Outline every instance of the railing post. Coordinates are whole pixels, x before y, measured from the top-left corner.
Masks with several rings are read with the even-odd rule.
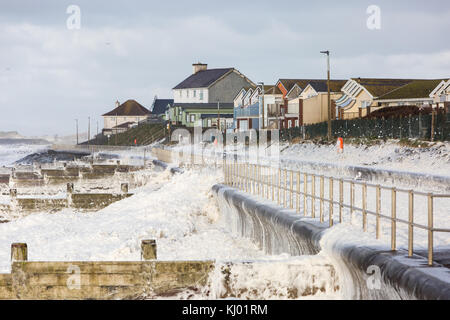
[[[233,188],[234,184],[234,159],[230,164],[230,184]]]
[[[255,180],[257,185],[257,195],[260,195],[260,186],[259,179],[260,173],[259,175],[260,171],[259,172],[260,168],[259,165],[260,164],[256,165],[256,170],[255,174],[256,176]]]
[[[228,168],[227,167],[226,161],[224,158],[224,181],[225,185],[228,185],[228,179],[227,172]]]
[[[343,179],[340,179],[339,182],[339,223],[342,223],[343,219],[342,215],[343,209]]]
[[[353,218],[353,215],[355,203],[355,185],[353,181],[351,181],[350,184],[350,220],[354,219]]]
[[[322,174],[320,177],[320,222],[324,222],[324,216],[323,212],[324,202],[324,177]]]
[[[266,196],[266,184],[265,169],[266,169],[265,166],[262,166],[262,175],[261,179],[262,183],[262,195],[264,199]]]
[[[329,179],[329,218],[329,226],[332,227],[333,225],[333,210],[334,202],[333,198],[334,188],[334,180],[331,176]]]
[[[428,265],[431,266],[433,265],[433,224],[434,226],[433,219],[433,196],[430,192],[430,194],[428,194]]]
[[[264,167],[261,165],[260,164],[259,175],[259,179],[261,186],[261,196],[264,197],[264,181],[263,177],[264,169],[263,171]]]
[[[227,185],[230,185],[230,163],[226,162],[226,166],[227,170],[226,168],[227,180]]]
[[[363,206],[362,210],[363,220],[363,231],[366,232],[367,232],[367,211],[366,213],[367,207],[367,185],[368,184],[364,183],[362,189],[362,202]]]
[[[287,208],[288,208],[287,198],[288,190],[288,184],[287,169],[285,169],[284,172],[285,183],[284,186],[284,207]]]
[[[238,161],[236,161],[236,175],[235,173],[236,178],[235,185],[236,183],[236,188],[239,189],[240,189],[239,186],[240,181],[239,172],[239,165],[240,165]]]
[[[380,185],[377,185],[376,190],[376,239],[379,239],[380,237],[380,219],[381,201],[381,189]]]
[[[248,163],[247,161],[244,165],[245,179],[244,177],[245,181],[245,192],[248,192]]]
[[[315,218],[315,188],[316,190],[315,184],[316,180],[316,176],[315,174],[311,174],[311,178],[312,182],[311,187],[311,200],[312,218]]]
[[[278,181],[277,192],[278,190],[277,197],[277,204],[280,205],[280,195],[281,179],[281,168],[279,168],[278,171]]]
[[[308,212],[307,199],[308,181],[308,177],[307,173],[304,173],[304,216],[307,216]]]
[[[256,193],[255,177],[256,165],[252,164],[251,167],[251,183],[250,190],[251,188],[251,193],[255,195]]]
[[[300,172],[297,172],[296,184],[297,184],[296,202],[296,210],[298,214],[300,211]]]
[[[264,197],[265,188],[264,179],[264,166],[260,165],[259,174],[259,179],[261,187],[260,195],[263,199]]]
[[[275,188],[275,171],[273,167],[271,167],[270,170],[271,170],[272,190],[272,201],[276,200],[275,199],[275,190],[274,192]]]
[[[392,188],[391,195],[391,250],[394,251],[396,250],[396,188]]]
[[[408,244],[408,256],[412,258],[413,252],[414,226],[413,227],[414,221],[414,213],[413,215],[414,207],[414,195],[412,190],[411,189],[408,193]]]
[[[290,174],[290,208],[293,209],[293,172],[291,169]]]

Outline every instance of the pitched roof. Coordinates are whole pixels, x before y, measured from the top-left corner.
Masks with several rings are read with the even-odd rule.
[[[107,113],[103,114],[103,116],[142,116],[147,115],[151,112],[134,100],[130,99],[125,102],[118,107]]]
[[[198,73],[193,74],[177,85],[172,89],[200,88],[204,88],[208,87],[230,71],[234,70],[234,68],[223,68],[221,69],[209,69],[196,72]]]
[[[328,85],[327,80],[313,80],[315,81],[310,81],[308,84],[312,86],[316,92],[327,92],[328,90]],[[344,86],[347,81],[348,80],[330,80],[330,91],[333,92],[340,92],[342,87]]]
[[[309,82],[314,81],[324,81],[321,79],[279,79],[279,82],[284,86],[288,93],[295,85],[296,84],[302,89],[303,89],[307,86]]]
[[[248,90],[257,88],[254,86],[245,86],[241,88],[236,94],[233,99],[234,101],[242,92],[243,91],[244,91],[244,95],[246,94]]]
[[[155,99],[153,105],[153,107],[151,113],[156,115],[163,114],[164,114],[169,107],[169,105],[173,105],[174,101],[173,99]]]
[[[384,95],[415,80],[413,79],[387,79],[365,78],[351,78],[365,88],[373,97],[379,97]]]
[[[440,84],[442,80],[415,80],[386,94],[377,98],[380,100],[403,99],[428,98],[431,92]]]
[[[281,95],[282,93],[278,87],[274,85],[265,85],[264,88],[264,94],[266,95],[275,94],[279,94]]]
[[[217,107],[217,103],[174,103],[173,107],[180,107],[186,109],[216,109]],[[222,103],[222,101],[219,105],[220,109],[223,109],[234,108],[234,103]]]

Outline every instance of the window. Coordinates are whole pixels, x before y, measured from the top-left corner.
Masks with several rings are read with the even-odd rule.
[[[199,96],[200,100],[203,100],[203,90],[201,90],[200,93],[200,98]]]
[[[193,92],[193,96],[195,99],[196,95],[196,90],[194,90]]]
[[[191,121],[189,122],[195,122],[195,115],[191,115],[190,118],[191,116]]]

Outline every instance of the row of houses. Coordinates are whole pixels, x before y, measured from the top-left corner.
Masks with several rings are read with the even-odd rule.
[[[257,129],[282,129],[328,121],[328,90],[330,94],[332,119],[350,119],[367,117],[371,112],[387,107],[414,106],[420,107],[429,106],[450,110],[450,79],[380,79],[368,78],[334,79],[329,82],[324,79],[279,79],[273,86],[261,83],[256,84],[235,68],[208,69],[207,64],[195,63],[191,74],[172,89],[173,99],[161,99],[155,98],[149,110],[133,100],[129,100],[122,105],[118,102],[115,109],[103,115],[105,122],[104,133],[120,132],[146,119],[160,119],[175,125],[190,127],[198,126],[219,128],[223,131]]]
[[[243,87],[234,100],[235,129],[244,130],[253,128],[264,129],[287,128],[323,122],[328,120],[328,80],[308,79],[279,79],[275,85],[262,85],[254,87]],[[436,108],[450,108],[450,79],[431,80],[425,79],[379,79],[353,78],[348,80],[329,80],[330,91],[332,120],[362,118],[377,110],[387,107],[414,106],[421,108],[428,106],[432,106]]]

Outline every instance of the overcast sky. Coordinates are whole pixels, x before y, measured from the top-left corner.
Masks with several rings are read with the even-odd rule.
[[[75,132],[75,118],[80,120],[80,131],[87,127],[87,117],[92,117],[92,131],[96,131],[96,120],[102,126],[101,114],[113,109],[115,100],[134,99],[149,108],[155,95],[161,98],[172,98],[171,88],[191,74],[193,62],[208,63],[208,68],[235,67],[254,82],[274,83],[280,78],[326,78],[326,61],[319,51],[327,49],[331,51],[332,77],[342,79],[353,77],[382,77],[441,78],[450,77],[450,0],[409,1],[310,1],[213,1],[132,1],[0,0],[0,131],[16,130],[25,135],[71,134]],[[370,30],[367,26],[367,7],[377,5],[381,11],[381,29]],[[72,3],[81,9],[80,29],[68,29],[66,22],[70,15],[65,11]]]

